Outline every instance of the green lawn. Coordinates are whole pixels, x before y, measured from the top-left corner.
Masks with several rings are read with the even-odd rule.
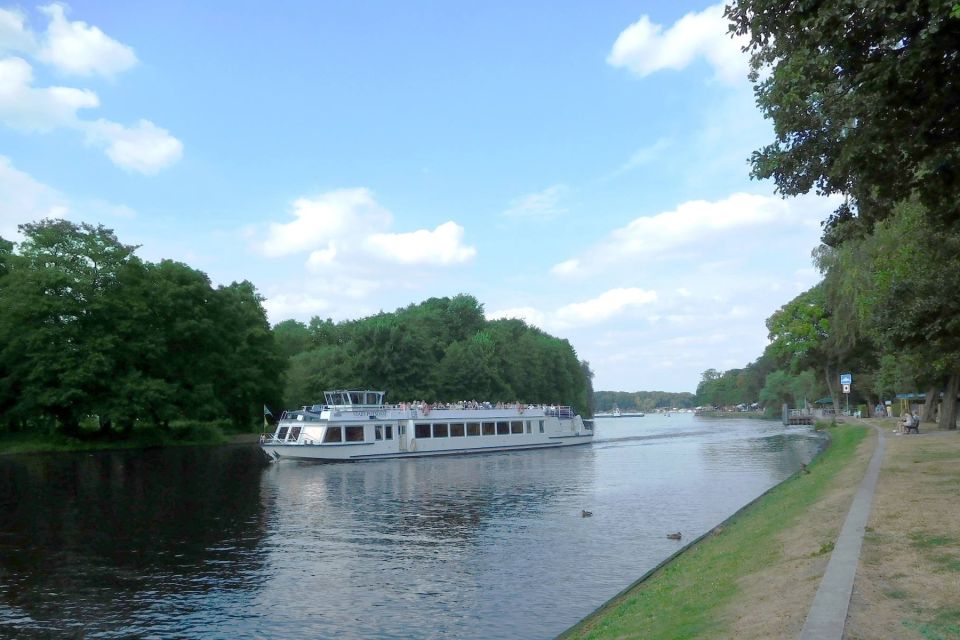
[[[791,526],[823,494],[837,474],[853,456],[859,443],[866,437],[869,428],[858,426],[840,426],[826,429],[832,439],[829,447],[808,466],[809,474],[800,474],[778,486],[729,520],[720,532],[710,535],[663,567],[648,579],[636,585],[563,634],[560,638],[642,638],[675,639],[724,635],[717,622],[718,613],[737,595],[737,579],[761,569],[780,556],[776,535]]]
[[[133,431],[127,437],[81,439],[68,437],[58,434],[51,434],[29,432],[13,433],[0,433],[0,454],[12,454],[38,452],[84,451],[114,449],[130,449],[173,446],[187,446],[217,444],[222,444],[231,440],[216,424],[193,423],[187,428],[176,430],[146,429]]]

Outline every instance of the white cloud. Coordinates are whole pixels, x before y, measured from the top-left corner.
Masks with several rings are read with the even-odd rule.
[[[320,255],[314,261],[324,262],[324,255],[328,256],[330,261],[336,253],[334,242],[339,239],[349,239],[352,247],[369,232],[387,227],[392,223],[392,215],[377,203],[370,191],[364,188],[332,190],[315,198],[299,198],[293,202],[293,221],[284,224],[274,223],[269,225],[267,238],[261,245],[260,250],[269,257],[277,257],[321,249]]]
[[[37,53],[38,59],[54,66],[64,73],[82,76],[99,75],[111,77],[136,65],[138,61],[132,48],[109,37],[98,28],[81,21],[69,21],[66,17],[64,4],[50,4],[39,9],[50,17],[50,22],[42,40],[41,47]]]
[[[695,200],[680,204],[676,209],[651,216],[638,217],[625,226],[615,230],[604,240],[588,249],[583,256],[566,260],[554,266],[551,272],[561,276],[582,275],[589,271],[601,270],[612,264],[664,256],[681,249],[715,246],[737,240],[737,234],[748,234],[777,224],[780,231],[799,226],[810,228],[813,221],[819,223],[837,204],[836,199],[806,196],[785,200],[772,196],[736,193],[720,201]]]
[[[66,200],[55,190],[37,181],[29,175],[15,168],[7,157],[0,156],[0,235],[7,239],[16,241],[19,237],[17,226],[24,223],[38,221],[46,217],[61,218],[68,216],[69,210]]]
[[[99,100],[93,91],[57,86],[38,89],[33,87],[33,69],[27,61],[17,56],[0,60],[0,120],[12,127],[24,131],[34,131],[45,132],[61,126],[74,126],[78,123],[77,114],[78,109],[99,107]]]
[[[541,191],[523,196],[512,200],[502,215],[506,217],[521,218],[531,218],[541,220],[553,218],[566,212],[560,205],[561,200],[567,196],[569,189],[565,184],[555,184]]]
[[[372,261],[411,265],[448,265],[466,262],[476,256],[476,248],[463,244],[464,228],[452,221],[442,223],[432,230],[423,229],[410,232],[394,233],[389,232],[394,216],[376,201],[371,192],[364,188],[333,190],[314,198],[299,198],[293,204],[293,220],[287,223],[273,223],[269,226],[266,240],[258,244],[258,250],[270,258],[309,252],[307,266],[314,271],[343,266],[363,267]]]
[[[331,305],[328,300],[307,294],[277,294],[267,296],[262,304],[273,322],[278,322],[283,319],[292,318],[304,318],[319,314],[329,309]]]
[[[547,319],[545,314],[538,310],[532,307],[518,307],[489,312],[485,314],[488,320],[505,319],[520,319],[531,325],[542,328],[547,326]]]
[[[646,14],[620,33],[606,61],[614,67],[624,67],[639,76],[643,77],[664,69],[683,70],[701,56],[712,66],[718,78],[725,82],[733,84],[745,81],[748,69],[747,56],[741,50],[740,40],[731,38],[728,32],[729,22],[723,17],[724,5],[718,4],[707,8],[698,13],[689,13],[665,30],[663,25],[653,23]]]
[[[485,315],[488,319],[517,318],[546,330],[564,330],[595,325],[612,320],[632,309],[657,302],[658,296],[656,291],[633,287],[611,289],[594,298],[564,305],[553,311],[545,311],[532,307],[522,307],[508,308],[489,312]]]
[[[145,119],[129,126],[103,119],[92,121],[78,117],[78,111],[101,106],[97,94],[88,89],[59,86],[35,88],[33,67],[26,59],[19,57],[0,58],[0,122],[23,132],[47,132],[59,128],[69,128],[84,132],[88,143],[103,148],[112,162],[121,168],[145,174],[153,174],[180,160],[184,144],[166,130]],[[37,49],[35,35],[26,27],[24,15],[18,11],[0,9],[0,51],[20,51],[28,53],[66,73],[85,76],[96,74],[110,77],[133,66],[137,61],[132,49],[108,37],[98,28],[79,21],[71,22],[65,16],[65,5],[51,4],[40,9],[50,17],[50,23]]]
[[[558,309],[556,313],[557,320],[563,325],[570,326],[580,326],[594,324],[606,321],[624,313],[628,309],[649,304],[656,301],[658,297],[655,291],[632,287],[633,288],[617,288],[606,291],[597,297],[583,302],[569,304]]]
[[[18,9],[0,9],[0,53],[11,51],[28,52],[33,51],[36,46],[36,40],[34,34],[26,27],[24,14]]]
[[[367,238],[367,246],[371,253],[383,259],[403,264],[426,264],[443,265],[463,263],[472,259],[476,254],[476,249],[471,246],[463,246],[464,228],[450,220],[436,227],[433,231],[419,230],[412,232],[391,234],[387,233],[375,234]]]
[[[665,150],[671,146],[672,142],[669,138],[660,138],[652,144],[639,149],[632,154],[630,158],[611,174],[611,178],[618,176],[655,161],[659,158]]]
[[[89,143],[106,148],[106,153],[113,163],[124,169],[148,175],[154,174],[179,160],[182,156],[183,144],[166,130],[147,120],[141,119],[133,128],[101,119],[94,122],[83,123],[82,127],[87,133],[87,139]]]

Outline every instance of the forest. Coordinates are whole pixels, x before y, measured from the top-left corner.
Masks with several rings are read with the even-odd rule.
[[[946,1],[922,3],[910,10],[890,1],[872,3],[869,10],[852,10],[848,2],[824,3],[813,9],[784,9],[776,0],[745,0],[726,8],[732,32],[747,38],[757,105],[774,126],[775,140],[752,154],[752,175],[758,179],[771,179],[784,197],[812,192],[841,196],[836,211],[823,223],[821,243],[812,256],[824,279],[785,304],[767,320],[770,344],[758,360],[738,371],[705,371],[697,393],[701,404],[725,405],[757,399],[768,405],[827,396],[840,411],[839,373],[853,373],[851,404],[862,403],[865,410],[898,394],[921,393],[925,421],[934,419],[938,404],[941,429],[955,429],[960,381],[960,298],[955,291],[960,278],[960,107],[955,79],[960,75],[960,4]]]
[[[685,392],[643,391],[630,392],[613,391],[596,391],[594,395],[595,411],[600,412],[609,412],[615,407],[625,411],[631,411],[654,412],[661,409],[680,408],[691,408],[696,406],[696,398],[693,393]]]
[[[434,298],[388,313],[383,312],[370,317],[336,323],[314,317],[308,324],[288,319],[273,329],[279,352],[290,362],[284,396],[285,407],[315,402],[326,388],[370,388],[386,390],[391,402],[421,400],[426,402],[468,400],[558,404],[571,405],[580,413],[592,413],[592,373],[587,362],[579,360],[571,344],[515,319],[486,320],[482,306],[474,297],[462,294],[449,298]]]
[[[592,410],[591,370],[569,343],[516,320],[486,321],[482,305],[473,297],[436,298],[392,312],[339,323],[314,317],[308,324],[289,320],[270,327],[257,289],[249,281],[214,287],[205,273],[169,259],[154,264],[136,257],[136,246],[123,244],[109,228],[60,220],[46,220],[20,226],[22,242],[0,241],[0,433],[30,433],[87,440],[137,438],[151,433],[160,440],[193,439],[212,433],[248,431],[261,422],[264,407],[287,408],[321,401],[323,390],[338,388],[387,389],[389,401],[422,400],[427,402],[465,400],[567,404],[584,413]]]

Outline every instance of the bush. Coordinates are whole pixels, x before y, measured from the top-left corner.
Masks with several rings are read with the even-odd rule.
[[[225,439],[224,431],[230,428],[229,422],[225,420],[208,421],[192,420],[176,420],[169,423],[169,431],[175,440],[188,441],[198,443],[210,443],[221,442]]]
[[[86,433],[95,433],[99,432],[101,427],[99,415],[87,415],[79,421],[79,427],[81,432]]]

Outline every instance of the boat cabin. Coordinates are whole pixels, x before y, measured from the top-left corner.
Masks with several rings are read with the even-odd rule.
[[[334,391],[325,391],[324,394],[327,406],[331,408],[345,410],[355,409],[380,408],[384,406],[383,400],[386,392],[382,391],[362,390],[336,390]]]

